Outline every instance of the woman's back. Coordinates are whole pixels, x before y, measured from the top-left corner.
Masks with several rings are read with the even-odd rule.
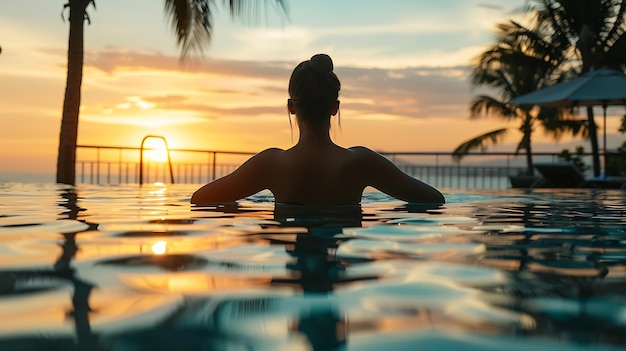
[[[345,149],[333,144],[327,144],[316,148],[309,148],[297,146],[285,151],[277,151],[274,161],[274,172],[269,188],[273,193],[277,202],[304,204],[352,204],[360,202],[364,185],[357,173],[360,169],[358,153],[349,149]]]
[[[198,205],[235,201],[265,189],[272,191],[277,202],[313,205],[332,205],[357,204],[361,201],[362,193],[366,186],[371,186],[401,200],[412,202],[443,203],[444,199],[440,192],[426,184],[405,174],[391,162],[379,154],[363,147],[343,148],[333,143],[329,134],[331,116],[337,115],[339,108],[338,96],[341,84],[333,71],[333,63],[328,55],[318,54],[296,66],[289,81],[287,109],[290,114],[295,114],[300,133],[298,143],[288,150],[268,149],[252,157],[231,174],[207,184],[193,194],[191,202]]]

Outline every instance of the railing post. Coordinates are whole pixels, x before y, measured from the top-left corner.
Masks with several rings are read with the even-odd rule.
[[[439,186],[439,155],[437,152],[436,157],[435,174],[435,186]]]
[[[119,151],[118,158],[118,183],[121,184],[122,184],[122,149],[120,148],[117,150]]]
[[[457,187],[460,188],[461,186],[461,168],[460,163],[461,162],[457,163]]]
[[[100,184],[100,148],[97,148],[97,156],[96,173],[97,171],[96,178],[96,183],[99,184]]]
[[[216,178],[216,154],[217,154],[214,150],[212,153],[213,158],[212,167],[212,179],[210,180],[215,180]]]

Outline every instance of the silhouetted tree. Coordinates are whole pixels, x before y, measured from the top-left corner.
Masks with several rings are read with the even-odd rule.
[[[526,27],[512,23],[507,33],[500,32],[495,46],[483,54],[482,60],[488,63],[488,67],[475,66],[471,83],[476,86],[489,86],[501,90],[501,99],[492,99],[484,96],[476,98],[472,103],[472,116],[476,117],[478,112],[493,113],[508,119],[520,118],[523,140],[518,145],[517,151],[526,150],[529,173],[532,173],[532,154],[530,150],[530,137],[535,121],[540,121],[546,129],[557,136],[566,130],[575,135],[581,132],[585,138],[589,138],[592,150],[594,175],[600,175],[600,163],[597,130],[592,107],[587,107],[587,118],[585,122],[548,117],[548,109],[544,108],[535,116],[528,115],[528,109],[514,108],[504,103],[513,97],[536,90],[599,68],[609,68],[623,70],[626,66],[626,0],[529,0],[527,10],[531,24]],[[487,143],[500,141],[507,129],[498,129],[463,143],[454,152],[459,157],[471,149],[486,147]],[[498,46],[520,40],[518,47],[502,48]],[[513,55],[502,55],[501,50],[517,52]],[[488,73],[484,75],[476,70],[484,70]]]
[[[567,59],[561,63],[560,68],[563,76],[576,76],[600,68],[610,68],[624,71],[626,64],[626,38],[624,34],[626,30],[626,0],[534,0],[530,3],[529,10],[536,17],[535,30],[545,32],[545,40],[551,43],[554,50],[560,50]],[[600,174],[600,163],[597,130],[592,107],[587,107],[587,124],[593,159],[593,168],[595,177]]]
[[[518,120],[522,138],[517,145],[516,153],[525,150],[527,165],[527,174],[532,175],[534,171],[531,146],[532,134],[538,122],[546,132],[558,138],[565,130],[580,130],[581,125],[575,121],[564,119],[566,111],[552,108],[544,108],[537,111],[530,107],[508,104],[509,99],[529,93],[551,82],[546,77],[552,76],[564,59],[563,52],[553,50],[550,42],[546,42],[538,32],[526,28],[513,21],[508,23],[498,25],[495,44],[477,57],[472,67],[471,85],[477,87],[489,87],[499,92],[499,96],[479,95],[472,100],[470,107],[470,118],[476,118],[489,115],[497,116],[507,120]],[[453,153],[454,159],[459,160],[470,151],[477,149],[485,150],[488,145],[500,142],[509,129],[500,128],[470,139],[457,147]]]

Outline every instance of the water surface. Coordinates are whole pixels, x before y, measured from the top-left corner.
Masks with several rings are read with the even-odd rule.
[[[366,193],[362,206],[324,207],[275,206],[269,193],[258,194],[234,205],[193,209],[187,202],[195,187],[181,185],[67,186],[6,183],[0,185],[0,350],[504,350],[622,350],[626,345],[626,202],[624,191],[587,189],[467,191],[444,192],[449,203],[440,207],[408,205],[378,193]]]

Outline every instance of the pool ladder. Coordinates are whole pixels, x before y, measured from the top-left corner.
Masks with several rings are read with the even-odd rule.
[[[152,138],[155,139],[159,139],[163,141],[166,150],[170,176],[171,184],[175,184],[174,179],[173,171],[170,154],[170,150],[167,143],[166,139],[162,136],[154,135],[148,135],[143,138],[140,148],[139,172],[139,184],[142,185],[143,183],[143,157],[145,148],[144,147],[145,141]]]

